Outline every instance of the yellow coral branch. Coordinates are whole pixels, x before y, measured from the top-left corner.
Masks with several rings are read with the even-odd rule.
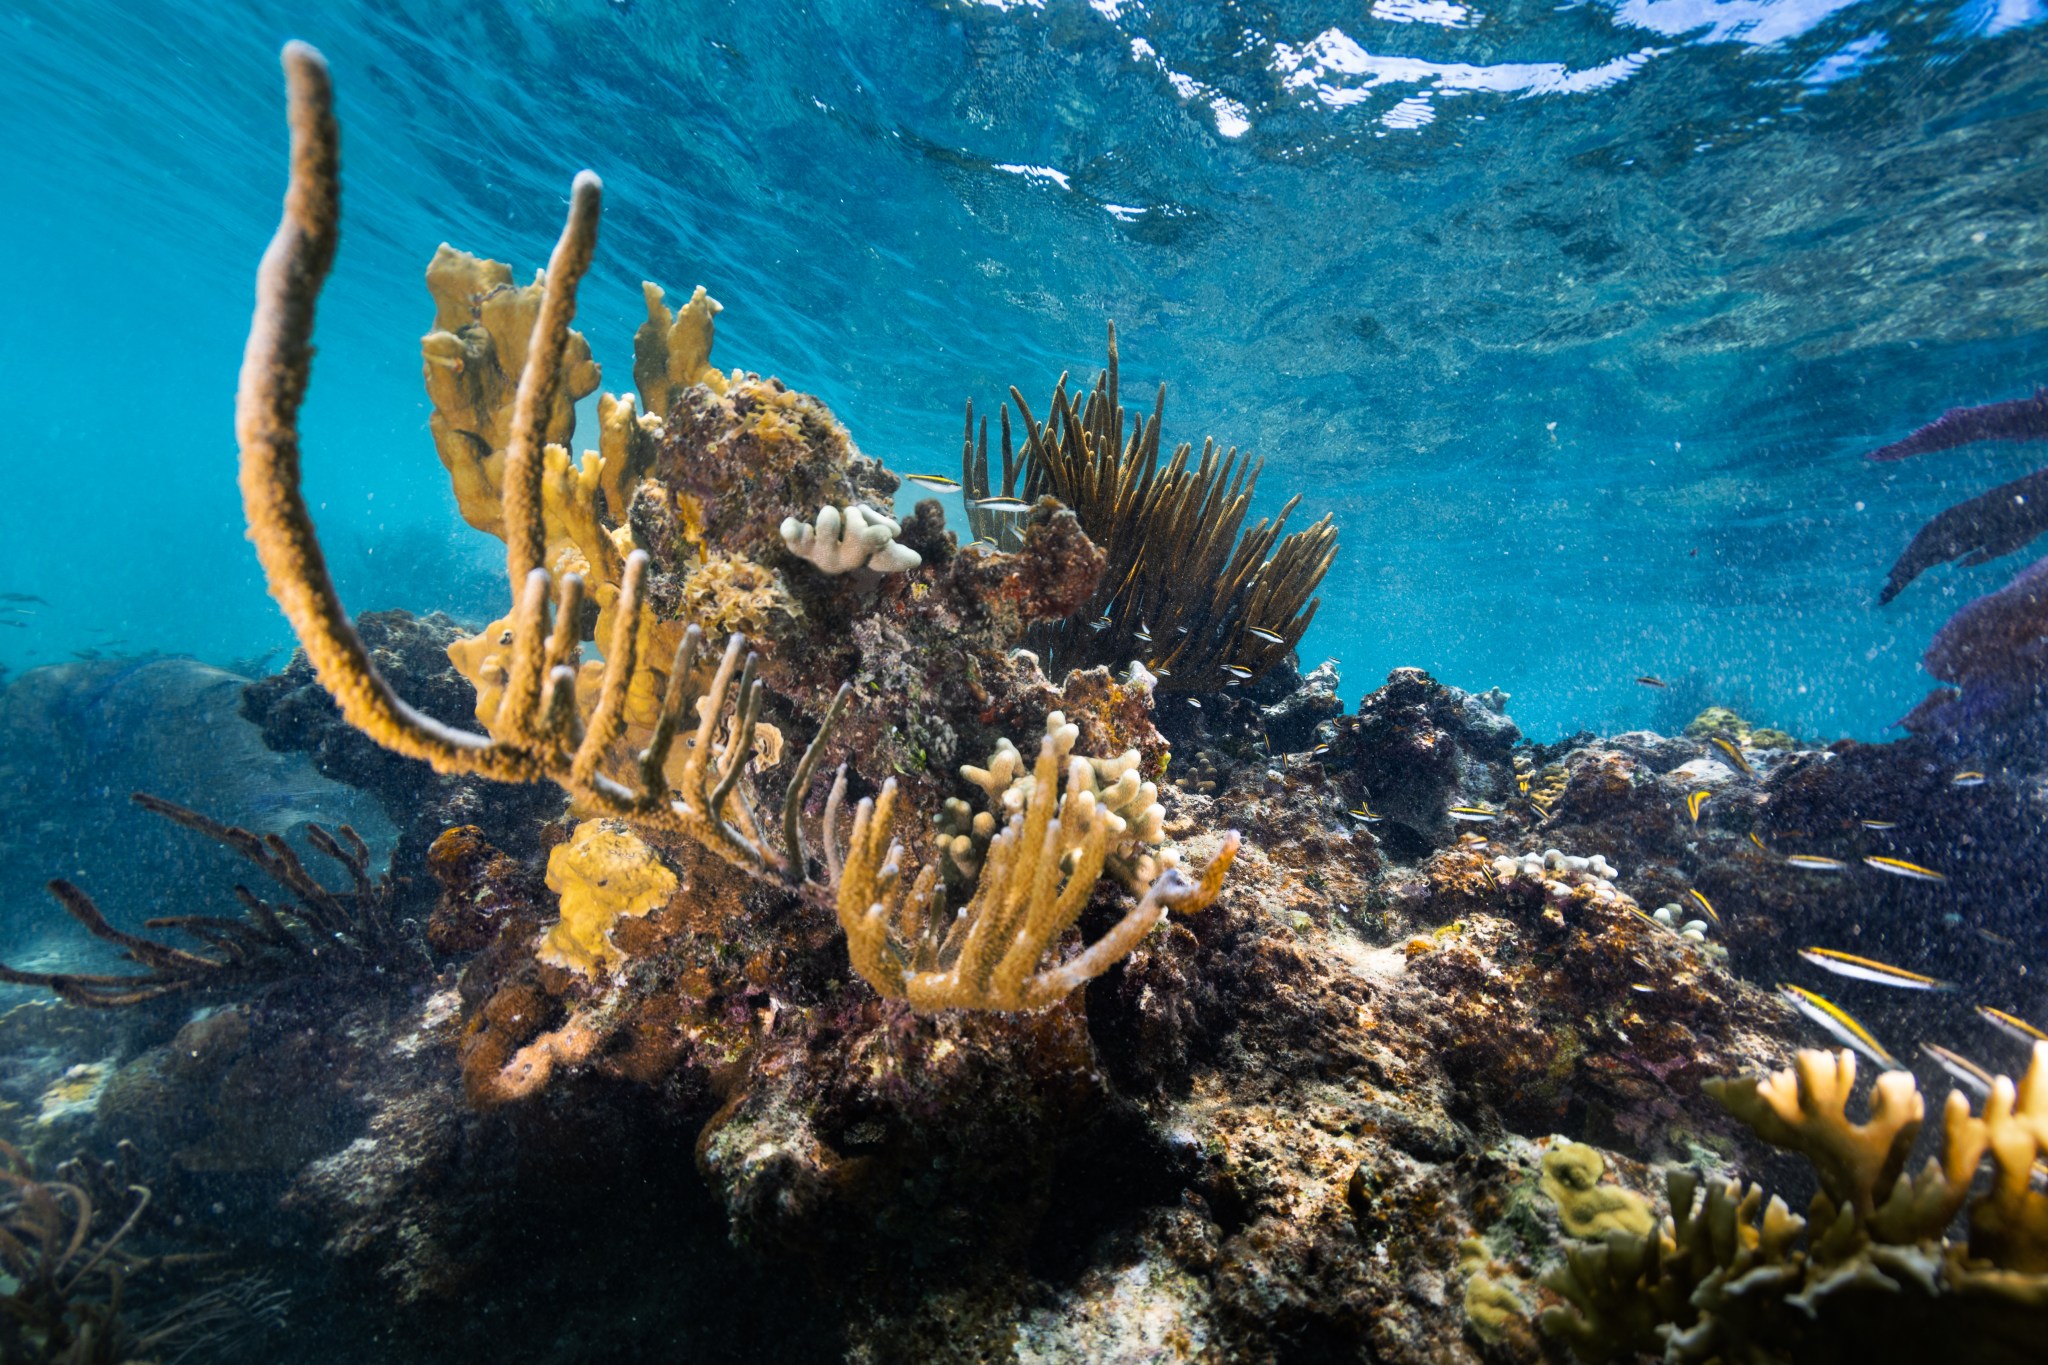
[[[505,456],[502,499],[508,570],[516,601],[510,617],[451,653],[476,684],[487,737],[452,729],[406,705],[374,667],[332,586],[302,490],[297,415],[309,380],[315,304],[333,259],[339,228],[338,137],[326,64],[314,48],[294,41],[283,52],[293,153],[284,216],[259,268],[257,300],[237,396],[240,478],[249,529],[271,589],[346,720],[382,745],[448,773],[474,773],[504,782],[555,781],[587,812],[683,832],[754,875],[799,882],[806,875],[799,846],[767,846],[738,782],[754,745],[761,698],[750,655],[736,694],[731,682],[745,639],[734,634],[710,692],[695,698],[686,667],[671,677],[637,789],[600,771],[623,734],[640,651],[647,555],[636,549],[621,561],[606,659],[586,726],[576,696],[576,622],[584,594],[581,576],[550,571],[543,489],[545,429],[560,392],[578,284],[590,264],[601,207],[601,186],[588,171],[575,177],[567,223],[550,260],[515,396]],[[694,702],[700,721],[673,796],[662,778],[679,711]],[[565,454],[557,473],[579,484],[564,493],[582,505],[593,497],[601,472],[569,470]],[[608,570],[601,526],[584,526],[587,563]],[[615,417],[622,451],[644,434],[623,404]],[[795,824],[786,803],[801,803],[803,789],[794,783],[785,798],[784,836]],[[734,720],[724,746],[713,742],[729,699]],[[697,651],[688,633],[678,655]]]

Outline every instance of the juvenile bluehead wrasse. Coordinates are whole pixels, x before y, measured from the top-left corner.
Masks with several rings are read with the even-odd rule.
[[[1671,685],[1654,675],[1642,675],[1634,680],[1639,684],[1650,687],[1664,689]]]
[[[1847,869],[1848,864],[1842,860],[1825,856],[1800,854],[1787,856],[1785,860],[1789,865],[1805,870],[1813,871],[1840,872]]]
[[[1161,678],[1165,678],[1171,676],[1170,670],[1157,664],[1148,666],[1155,676]]]
[[[1798,954],[1801,959],[1830,972],[1847,978],[1912,990],[1951,990],[1953,985],[1935,978],[1841,951],[1815,947],[1803,949]]]
[[[1947,879],[1945,874],[1903,860],[1880,856],[1866,856],[1862,861],[1872,868],[1895,875],[1918,881],[1941,882]]]
[[[1334,746],[1329,743],[1325,742],[1316,744],[1310,754],[1311,758],[1319,759],[1331,752]]]
[[[1366,805],[1362,805],[1347,812],[1350,817],[1363,823],[1369,824],[1381,822],[1385,817],[1370,811]]]
[[[1285,638],[1278,632],[1262,627],[1248,628],[1247,633],[1254,638],[1270,644],[1285,644]]]
[[[1232,678],[1240,681],[1249,680],[1253,675],[1253,671],[1247,667],[1235,664],[1226,664],[1221,666],[1221,671]]]
[[[1676,933],[1675,929],[1634,906],[1629,906],[1630,913],[1653,929],[1663,932]]]
[[[974,506],[981,510],[996,512],[1025,512],[1031,509],[1032,503],[1015,497],[1001,496],[993,496],[974,500]]]
[[[1713,796],[1712,792],[1703,789],[1694,791],[1686,799],[1686,808],[1692,823],[1697,825],[1701,810],[1706,802]]]
[[[1993,1087],[1994,1079],[1986,1069],[1955,1052],[1937,1045],[1923,1042],[1920,1046],[1922,1052],[1937,1064],[1954,1079],[1980,1096],[1987,1095]]]
[[[949,492],[959,490],[962,486],[960,481],[944,474],[925,473],[906,475],[906,481],[934,492]]]
[[[1190,707],[1197,709],[1201,709],[1201,704],[1198,699],[1191,697],[1187,699]]]
[[[1753,769],[1742,753],[1741,749],[1725,738],[1716,736],[1710,738],[1710,743],[1724,753],[1734,764],[1739,771],[1746,775],[1753,775]]]
[[[1091,629],[1099,632],[1108,628],[1112,623],[1110,616],[1106,614],[1091,622]]]
[[[1632,983],[1631,990],[1640,993],[1655,993],[1657,988],[1655,986],[1643,983]]]
[[[1153,642],[1153,638],[1149,630],[1149,625],[1142,623],[1134,634],[1134,638],[1139,642],[1149,644]]]
[[[1974,930],[1978,936],[1989,942],[2001,947],[2012,948],[2017,946],[2016,941],[2009,937],[1982,927],[1978,927]]]
[[[1714,907],[1705,895],[1696,889],[1688,888],[1688,894],[1701,909],[1714,926],[1719,927],[1722,922]]]
[[[1236,678],[1227,678],[1222,685],[1224,688],[1235,688],[1241,686],[1241,680]]]
[[[1467,851],[1478,851],[1489,847],[1489,842],[1485,837],[1471,833],[1460,834],[1460,846]]]
[[[1955,774],[1951,779],[1951,785],[1956,787],[1965,788],[1975,787],[1984,785],[1987,780],[1986,775],[1979,771],[1965,771]]]
[[[994,551],[998,549],[996,542],[986,537],[979,537],[969,543],[968,548],[983,548]]]
[[[1176,627],[1175,632],[1176,635],[1185,636],[1190,633],[1191,627],[1184,625]]]
[[[1865,819],[1858,821],[1862,828],[1875,831],[1887,831],[1897,828],[1897,821]]]
[[[1764,844],[1760,837],[1754,831],[1750,831],[1747,836],[1750,842],[1759,850],[1768,854],[1770,851]]]
[[[1832,1002],[1814,992],[1790,983],[1779,983],[1779,991],[1784,998],[1809,1019],[1819,1025],[1839,1041],[1890,1069],[1902,1069],[1896,1058],[1883,1048],[1860,1022]]]
[[[1479,823],[1490,822],[1498,818],[1498,813],[1488,808],[1475,806],[1455,806],[1448,809],[1447,815],[1454,820]]]
[[[2048,1033],[2009,1013],[1987,1006],[1976,1006],[1978,1015],[2009,1036],[2024,1044],[2048,1041]]]

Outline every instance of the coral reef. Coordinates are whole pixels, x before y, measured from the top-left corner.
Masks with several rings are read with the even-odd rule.
[[[2036,1359],[2048,1311],[2048,1199],[2031,1189],[2033,1165],[2048,1148],[2048,1045],[2039,1045],[2020,1084],[1997,1077],[1980,1116],[1959,1093],[1951,1093],[1943,1115],[1943,1152],[1914,1174],[1905,1170],[1925,1109],[1911,1075],[1894,1071],[1878,1077],[1863,1124],[1847,1117],[1856,1071],[1854,1054],[1801,1051],[1790,1070],[1709,1084],[1708,1090],[1768,1143],[1804,1155],[1821,1185],[1804,1219],[1754,1185],[1709,1182],[1701,1199],[1696,1173],[1676,1168],[1668,1176],[1670,1212],[1657,1228],[1606,1228],[1603,1241],[1573,1246],[1542,1282],[1564,1300],[1542,1313],[1542,1326],[1589,1362],[1652,1352],[1669,1361],[1851,1361],[1947,1352],[1975,1362]],[[1945,1239],[1950,1221],[1967,1206],[1970,1237],[1963,1245]],[[1972,1180],[1987,1153],[1993,1166],[1990,1190],[1972,1200]]]
[[[2048,1061],[1952,1122],[1946,1164],[1898,1182],[1918,1103],[1896,1076],[1866,1125],[1841,1109],[1853,1071],[1703,1089],[1706,1078],[1769,1071],[1810,1025],[1758,985],[1815,943],[1900,955],[1851,931],[1881,910],[1915,962],[2024,1016],[2048,789],[2019,771],[1963,787],[1929,742],[1814,749],[1716,710],[1678,738],[1643,733],[1524,744],[1498,691],[1470,694],[1402,669],[1345,716],[1332,664],[1301,676],[1290,655],[1332,542],[1267,523],[1240,536],[1255,465],[1158,452],[1158,411],[1127,432],[1111,371],[1004,446],[1003,506],[969,506],[988,543],[958,546],[934,501],[896,515],[896,479],[821,404],[774,379],[710,366],[716,303],[700,289],[678,310],[648,284],[629,397],[599,396],[597,450],[570,460],[575,396],[602,386],[569,317],[598,222],[596,182],[579,176],[561,246],[533,285],[452,248],[435,257],[436,329],[424,345],[436,440],[468,519],[505,539],[514,609],[479,632],[429,618],[341,615],[299,489],[296,405],[309,375],[310,313],[336,237],[334,142],[324,64],[288,48],[295,159],[285,221],[267,259],[239,413],[252,532],[304,652],[246,699],[268,734],[385,801],[419,881],[392,913],[441,957],[378,977],[393,989],[307,991],[265,978],[194,1011],[179,991],[133,1010],[0,1015],[0,1135],[28,1133],[95,1191],[144,1169],[180,1245],[253,1247],[309,1287],[293,1340],[361,1360],[473,1357],[479,1322],[509,1360],[582,1352],[801,1360],[1531,1361],[1613,1349],[1783,1356],[1819,1339],[1786,1308],[1882,1323],[1931,1297],[1960,1342],[2007,1342],[2003,1303],[2044,1258],[2039,1195],[2010,1175],[2035,1155]],[[1762,1138],[1814,1154],[1824,1193],[1802,1247],[1783,1212],[1688,1184],[1666,1223],[1648,1213],[1660,1168],[1756,1166]],[[1966,1247],[1938,1243],[1985,1148],[1998,1154]],[[1976,929],[2011,937],[2007,975],[1957,970]],[[1139,600],[1174,563],[1190,629]],[[989,484],[986,442],[968,447],[969,490]],[[1878,1032],[1909,1036],[1858,997]],[[1897,873],[1936,860],[1941,882]]]

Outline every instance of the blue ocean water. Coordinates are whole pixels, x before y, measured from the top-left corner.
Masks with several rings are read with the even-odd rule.
[[[489,616],[502,598],[499,544],[462,528],[427,435],[417,344],[432,315],[420,271],[440,240],[533,269],[557,231],[572,172],[592,166],[609,188],[600,259],[578,317],[614,387],[625,387],[642,278],[722,299],[717,361],[772,373],[827,400],[863,447],[900,471],[956,468],[962,400],[990,408],[1012,382],[1039,399],[1063,370],[1092,375],[1114,318],[1130,388],[1168,381],[1168,439],[1215,435],[1266,458],[1261,511],[1301,492],[1300,524],[1334,512],[1344,544],[1303,655],[1339,659],[1348,701],[1406,663],[1470,688],[1504,687],[1526,732],[1678,725],[1708,700],[1813,737],[1878,736],[1928,688],[1917,655],[1955,606],[2006,581],[2013,564],[1933,572],[1885,610],[1874,595],[1893,556],[1928,515],[2040,463],[2040,447],[1984,446],[1878,467],[1860,456],[1953,405],[2019,396],[2048,378],[2048,7],[2039,0],[1665,0],[1499,6],[1426,0],[1291,4],[849,0],[838,3],[106,3],[15,0],[0,9],[0,250],[12,269],[0,339],[0,422],[16,445],[0,519],[0,589],[47,599],[0,641],[6,667],[149,649],[242,661],[289,643],[242,537],[229,417],[255,262],[275,221],[285,162],[277,47],[289,35],[314,41],[334,65],[345,137],[345,225],[306,422],[308,483],[347,603]]]

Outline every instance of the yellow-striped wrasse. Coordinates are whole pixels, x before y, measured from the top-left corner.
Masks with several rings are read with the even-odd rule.
[[[1975,1008],[1979,1015],[2002,1032],[2021,1043],[2048,1042],[2048,1033],[2013,1015],[1989,1006],[1980,1005]]]
[[[944,474],[924,473],[905,476],[906,481],[933,492],[949,492],[959,490],[962,486],[960,481]]]
[[[1688,888],[1688,895],[1704,913],[1710,922],[1716,927],[1720,927],[1722,922],[1714,907],[1707,897],[1695,888]]]
[[[1739,747],[1725,738],[1717,736],[1710,738],[1710,743],[1724,754],[1734,764],[1738,771],[1746,775],[1753,775],[1753,769]]]
[[[1252,627],[1247,629],[1247,634],[1265,643],[1277,645],[1285,643],[1285,637],[1277,631],[1262,627]]]
[[[1701,811],[1706,803],[1714,794],[1710,791],[1703,789],[1692,792],[1686,799],[1686,806],[1691,822],[1697,826]]]
[[[1840,859],[1819,855],[1798,854],[1786,856],[1785,862],[1794,867],[1809,871],[1842,872],[1848,868],[1848,864]]]
[[[1862,861],[1867,865],[1877,870],[1914,880],[1930,882],[1941,882],[1946,880],[1946,874],[1900,859],[1881,856],[1865,856]]]
[[[1936,991],[1953,989],[1953,984],[1935,978],[1863,957],[1831,949],[1812,947],[1800,950],[1798,956],[1813,965],[1847,978],[1907,989]]]
[[[1452,820],[1477,823],[1491,822],[1498,818],[1498,812],[1482,806],[1454,806],[1447,809],[1447,814]]]
[[[1986,1069],[1953,1051],[1935,1044],[1922,1042],[1920,1046],[1922,1053],[1935,1062],[1955,1080],[1981,1097],[1990,1093],[1995,1079]]]
[[[1651,928],[1664,933],[1677,933],[1673,927],[1659,920],[1635,906],[1630,906],[1629,910],[1631,914]]]
[[[1881,1045],[1858,1020],[1835,1004],[1814,992],[1790,983],[1779,983],[1779,990],[1782,996],[1800,1012],[1843,1044],[1863,1054],[1880,1065],[1890,1069],[1902,1069],[1896,1058]]]
[[[1951,778],[1951,785],[1955,787],[1964,788],[1983,786],[1988,779],[1982,771],[1960,771]]]
[[[1221,666],[1221,671],[1233,679],[1240,681],[1249,680],[1253,675],[1253,671],[1248,667],[1235,664],[1226,664]]]

